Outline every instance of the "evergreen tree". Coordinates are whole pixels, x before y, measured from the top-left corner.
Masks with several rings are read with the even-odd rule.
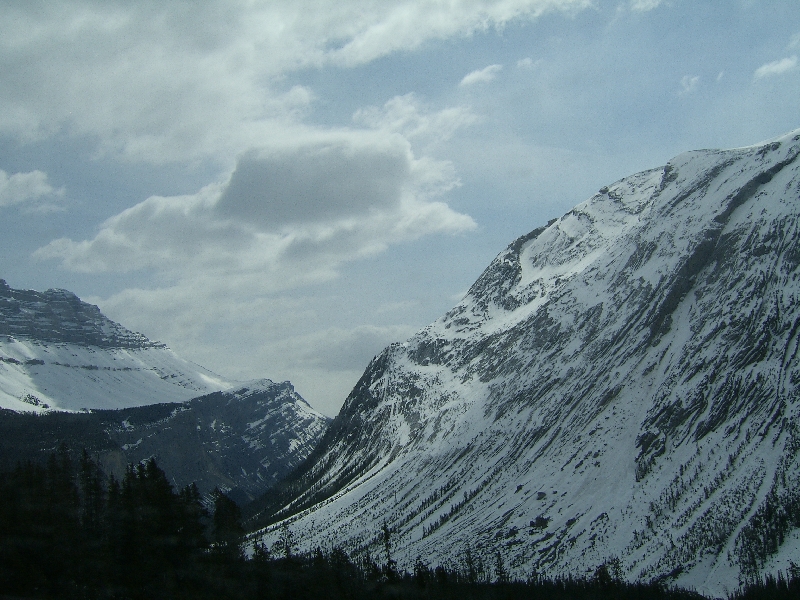
[[[285,521],[281,526],[280,531],[279,539],[274,545],[273,549],[277,554],[282,555],[286,559],[290,559],[293,555],[295,551],[295,540],[293,532],[289,528]]]
[[[240,542],[244,532],[241,522],[241,511],[236,503],[216,487],[212,495],[214,500],[213,531],[214,548],[219,552],[229,556],[241,556]]]
[[[391,532],[385,520],[382,527],[382,539],[384,547],[385,561],[384,574],[388,580],[393,581],[397,579],[398,575],[396,561],[392,558],[391,551]]]

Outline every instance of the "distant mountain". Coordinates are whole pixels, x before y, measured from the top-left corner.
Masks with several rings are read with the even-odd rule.
[[[328,420],[308,405],[288,382],[280,383],[262,380],[251,382],[231,391],[217,392],[178,404],[160,404],[125,409],[70,413],[53,411],[40,415],[0,410],[0,459],[7,468],[27,459],[42,460],[65,443],[76,458],[84,448],[99,462],[106,472],[121,477],[127,465],[153,457],[178,489],[195,481],[203,494],[219,487],[240,503],[248,502],[286,475],[308,456],[326,428]]]
[[[132,332],[105,317],[96,306],[85,303],[68,290],[53,289],[42,292],[12,289],[0,278],[0,407],[16,411],[71,410],[120,408],[168,402],[180,402],[229,387],[234,384],[195,364],[178,357],[163,344],[151,341],[142,334]]]
[[[195,481],[203,494],[218,486],[242,504],[261,494],[308,456],[327,426],[328,419],[311,408],[288,382],[274,383],[268,379],[234,385],[200,366],[179,358],[164,345],[130,331],[102,315],[99,309],[65,290],[32,291],[12,289],[0,279],[0,467],[12,468],[18,460],[42,460],[64,443],[76,457],[84,448],[95,456],[106,472],[122,476],[127,464],[153,457],[178,488]]]
[[[405,343],[392,345],[372,361],[311,457],[276,491],[261,499],[251,523],[264,523],[284,517],[302,547],[343,545],[346,550],[380,555],[383,523],[390,530],[394,557],[409,569],[418,555],[442,564],[461,561],[466,551],[495,565],[497,552],[514,576],[588,574],[610,562],[629,579],[662,579],[718,595],[735,588],[740,580],[800,563],[800,201],[800,130],[767,143],[733,150],[706,150],[680,154],[665,166],[621,179],[556,220],[516,240],[492,262],[459,305]],[[275,525],[259,534],[269,541],[280,533]]]

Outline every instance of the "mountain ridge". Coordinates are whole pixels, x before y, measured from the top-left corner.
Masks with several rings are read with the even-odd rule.
[[[359,551],[378,551],[381,536],[374,523],[383,521],[392,529],[398,558],[410,564],[418,554],[439,562],[455,561],[466,546],[491,558],[498,552],[516,576],[586,574],[608,560],[618,560],[626,578],[667,579],[715,595],[735,588],[741,580],[800,561],[797,546],[785,543],[800,530],[800,510],[792,486],[798,483],[798,353],[800,342],[798,213],[800,130],[762,144],[739,149],[695,151],[678,155],[665,166],[638,173],[608,186],[560,218],[514,241],[488,267],[457,306],[403,344],[393,344],[371,362],[310,460],[263,506],[261,519],[286,518],[299,537]],[[278,531],[273,526],[258,534],[268,540]]]
[[[0,336],[10,336],[30,338],[45,342],[83,344],[105,349],[118,348],[134,349],[149,348],[166,348],[165,344],[152,341],[142,334],[131,331],[104,316],[98,307],[81,301],[79,297],[68,290],[52,288],[40,293],[34,290],[20,290],[11,288],[4,279],[0,279]]]
[[[165,403],[111,410],[97,410],[79,413],[52,411],[42,414],[0,411],[0,461],[8,468],[25,461],[41,462],[63,445],[78,459],[84,449],[94,458],[106,474],[122,478],[128,465],[154,458],[177,489],[194,482],[202,494],[208,495],[216,487],[244,505],[282,478],[310,453],[327,425],[327,419],[312,408],[299,396],[289,382],[275,383],[269,380],[255,380],[227,390],[206,395],[181,403]]]

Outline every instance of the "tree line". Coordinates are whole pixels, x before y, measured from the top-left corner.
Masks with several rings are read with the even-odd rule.
[[[243,531],[239,506],[217,489],[205,500],[193,484],[176,491],[153,459],[128,467],[121,480],[105,475],[86,451],[75,461],[63,446],[44,463],[22,462],[13,469],[0,472],[0,598],[119,599],[324,599],[493,600],[522,598],[556,600],[650,599],[683,600],[703,598],[699,594],[650,583],[625,583],[609,565],[600,565],[592,578],[512,581],[498,556],[494,577],[476,575],[473,561],[463,569],[429,566],[418,556],[411,573],[399,569],[391,554],[391,532],[383,524],[384,557],[350,556],[341,547],[298,555],[293,533],[284,526],[276,544],[270,548],[258,543],[247,556],[242,552]],[[756,583],[732,598],[754,600],[762,598],[798,598],[800,572],[790,576]]]

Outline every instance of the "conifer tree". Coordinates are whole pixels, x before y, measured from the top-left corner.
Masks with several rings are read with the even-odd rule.
[[[213,530],[213,537],[216,550],[230,556],[241,556],[240,546],[241,538],[244,533],[241,523],[241,511],[235,502],[216,487],[212,495],[214,499]]]

